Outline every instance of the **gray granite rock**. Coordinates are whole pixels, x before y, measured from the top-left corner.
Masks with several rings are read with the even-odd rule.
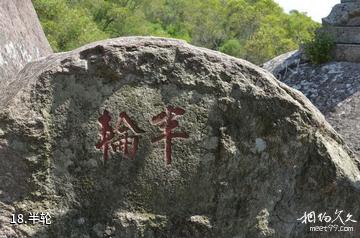
[[[341,3],[334,6],[331,12],[327,17],[322,19],[323,25],[321,31],[326,33],[332,37],[336,44],[334,50],[331,52],[333,60],[337,61],[356,62],[360,63],[360,1],[342,1]]]
[[[262,67],[271,72],[279,79],[281,77],[285,74],[286,75],[288,70],[292,70],[297,68],[297,66],[304,62],[302,55],[303,55],[301,51],[299,50],[295,50],[278,56],[265,63],[260,67]]]
[[[40,57],[49,55],[52,51],[48,42],[44,34],[34,9],[30,0],[1,0],[0,5],[0,82],[2,86],[9,83],[22,68],[29,62],[37,59]]]
[[[328,26],[326,25],[335,26],[359,26],[360,24],[360,20],[359,16],[360,10],[360,2],[358,1],[351,1],[347,2],[343,2],[334,6],[330,14],[326,17],[322,19],[322,21],[323,25]]]
[[[267,67],[268,64],[264,64],[264,68],[276,74],[279,79],[288,85],[300,91],[311,100],[312,103],[320,109],[330,123],[343,137],[347,143],[355,153],[358,158],[360,158],[360,135],[359,130],[360,122],[360,97],[359,93],[360,89],[360,64],[348,62],[330,62],[325,64],[316,66],[308,63],[301,63],[286,70],[278,71],[274,71],[272,67]],[[282,65],[287,59],[274,60],[270,62],[273,64]]]
[[[339,62],[347,62],[360,63],[360,44],[340,44],[340,43],[335,46],[331,53],[332,55],[332,59],[333,59]]]
[[[355,219],[360,220],[360,174],[358,165],[339,136],[328,124],[321,113],[299,92],[276,80],[270,73],[248,62],[216,52],[192,46],[178,40],[144,37],[130,37],[97,42],[67,53],[57,54],[29,64],[25,68],[0,97],[0,128],[3,132],[0,141],[0,169],[8,172],[0,176],[0,189],[5,193],[0,198],[0,221],[7,221],[12,213],[50,212],[52,224],[48,226],[23,224],[14,226],[5,222],[1,223],[0,235],[23,237],[218,237],[314,237],[309,231],[309,226],[297,220],[310,211],[334,213],[337,208],[353,214]],[[326,237],[344,237],[343,233],[329,232]],[[136,153],[130,153],[136,140],[139,144]],[[170,142],[162,139],[176,136]],[[125,151],[125,139],[130,147]],[[10,180],[18,176],[18,182]]]
[[[336,43],[341,44],[346,44],[359,45],[360,47],[360,27],[358,26],[354,27],[349,27],[329,26],[325,26],[327,27],[323,27],[323,30],[330,34],[336,41]]]

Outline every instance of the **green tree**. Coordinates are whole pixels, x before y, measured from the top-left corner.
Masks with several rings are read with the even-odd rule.
[[[314,38],[316,30],[320,27],[319,23],[315,22],[309,17],[305,14],[294,10],[292,11],[291,11],[289,15],[285,15],[285,17],[283,20],[283,25],[288,34],[288,37],[292,39],[293,41],[299,45]]]
[[[70,8],[64,0],[34,0],[33,2],[42,23],[46,35],[54,51],[66,51],[96,40],[108,38],[109,36],[98,28],[96,23],[87,15],[85,11],[78,8]]]
[[[305,54],[313,64],[318,64],[324,63],[331,60],[332,56],[331,57],[331,52],[335,46],[335,44],[334,40],[331,36],[319,29],[316,33],[314,38],[309,40],[310,41],[305,42],[304,46]]]
[[[50,43],[55,51],[66,51],[80,46],[86,43],[102,39],[122,36],[137,35],[150,35],[176,38],[185,40],[192,44],[220,51],[233,56],[243,58],[258,64],[287,51],[295,49],[301,44],[313,39],[315,29],[320,25],[312,20],[306,14],[295,11],[286,14],[280,6],[272,0],[200,0],[196,1],[186,0],[33,0],[33,2]]]
[[[262,22],[259,28],[250,38],[246,43],[244,47],[244,53],[243,57],[248,60],[255,63],[259,64],[270,59],[279,54],[290,51],[297,48],[297,44],[292,39],[288,37],[287,30],[280,26],[282,20],[278,16],[268,15]]]
[[[243,47],[239,40],[235,39],[230,39],[226,41],[222,44],[222,45],[219,50],[222,52],[232,56],[239,57],[243,55]]]

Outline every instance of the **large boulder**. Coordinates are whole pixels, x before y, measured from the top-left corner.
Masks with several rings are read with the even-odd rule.
[[[49,55],[52,51],[42,29],[32,4],[30,0],[1,0],[0,4],[0,80],[1,88],[10,82],[13,77],[29,62],[37,59],[40,57]]]
[[[0,98],[0,166],[1,170],[0,185],[0,235],[14,237],[208,237],[314,237],[315,233],[300,218],[310,211],[333,213],[338,209],[352,214],[351,220],[360,220],[360,176],[359,167],[342,140],[324,119],[322,115],[303,95],[278,81],[268,72],[245,61],[216,52],[192,46],[180,41],[170,39],[128,37],[94,43],[73,51],[56,55],[28,64]],[[26,214],[37,211],[51,214],[51,225],[8,224],[12,214]],[[326,237],[356,237],[359,227],[354,233],[328,232]]]
[[[358,160],[360,160],[360,106],[360,81],[359,72],[360,64],[349,62],[330,62],[320,65],[314,65],[308,62],[301,60],[301,55],[297,55],[297,59],[293,57],[289,57],[290,52],[263,64],[263,68],[271,72],[280,80],[289,86],[301,91],[325,116],[328,122],[338,131],[355,154]],[[289,61],[298,63],[295,64],[288,64]]]
[[[299,50],[293,50],[295,51],[288,52],[280,55],[264,63],[261,67],[271,72],[274,76],[280,80],[283,75],[286,75],[288,70],[292,70],[302,63],[304,62],[303,58],[303,52]]]

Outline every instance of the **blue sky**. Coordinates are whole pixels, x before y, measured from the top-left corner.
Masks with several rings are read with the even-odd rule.
[[[291,10],[295,9],[301,12],[307,12],[308,17],[309,16],[313,18],[312,19],[316,21],[321,22],[321,18],[326,17],[330,12],[332,8],[335,4],[340,3],[340,0],[273,0],[281,5],[286,12],[288,12]]]

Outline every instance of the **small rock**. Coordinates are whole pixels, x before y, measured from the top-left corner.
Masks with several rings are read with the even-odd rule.
[[[191,216],[190,219],[191,222],[199,224],[205,226],[209,228],[212,228],[209,218],[206,216],[194,215],[196,216]]]
[[[256,151],[260,153],[264,151],[265,150],[267,146],[266,141],[265,141],[261,138],[256,138],[255,143],[255,147]]]
[[[95,224],[97,225],[94,225],[92,229],[97,236],[97,237],[102,238],[104,233],[104,225],[103,225],[99,223]]]
[[[78,222],[79,225],[83,225],[85,222],[85,218],[81,217],[82,218],[79,218],[77,222]]]

